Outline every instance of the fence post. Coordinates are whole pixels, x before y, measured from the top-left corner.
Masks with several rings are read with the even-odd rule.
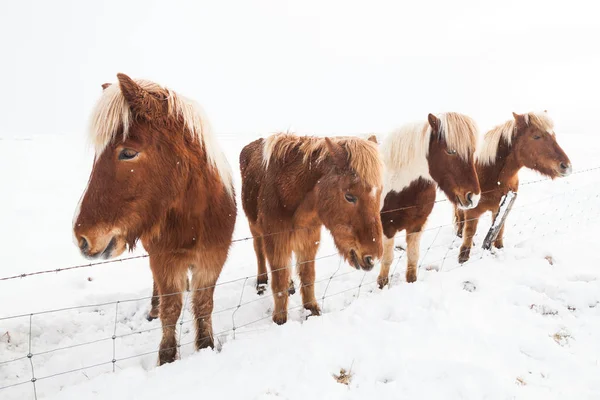
[[[491,249],[492,244],[496,239],[502,226],[503,226],[508,215],[517,197],[517,192],[510,191],[505,195],[504,195],[501,201],[499,210],[493,221],[491,226],[484,240],[482,247],[485,251]]]

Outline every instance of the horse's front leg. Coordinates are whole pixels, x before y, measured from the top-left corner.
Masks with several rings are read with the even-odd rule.
[[[147,316],[147,321],[151,321],[159,317],[159,295],[158,288],[156,282],[153,277],[153,288],[151,302],[151,307],[150,311]]]
[[[496,238],[494,242],[494,246],[499,249],[503,248],[504,246],[503,242],[503,238],[505,226],[506,221],[504,221],[501,226],[499,230]],[[499,212],[499,209],[494,212],[493,219],[494,221],[497,217]]]
[[[150,258],[150,264],[160,297],[159,312],[163,334],[159,349],[159,365],[172,362],[177,358],[177,344],[176,331],[177,321],[181,313],[182,307],[182,294],[186,287],[187,275],[187,268],[179,265],[170,264],[164,259],[155,256]]]
[[[228,247],[214,249],[202,253],[192,267],[192,280],[191,284],[192,292],[192,308],[196,329],[195,348],[198,350],[209,347],[214,348],[214,342],[212,324],[212,316],[214,304],[214,296],[215,286],[227,257]]]
[[[283,234],[268,236],[264,238],[266,255],[271,269],[271,283],[274,301],[273,317],[273,321],[279,325],[284,324],[287,320],[287,310],[289,291],[289,284],[291,276],[290,265],[292,251],[291,242],[291,237],[287,234]]]
[[[456,235],[460,238],[462,238],[465,224],[465,212],[457,207],[455,205],[454,207],[454,222],[456,233]]]
[[[377,281],[380,289],[383,289],[384,286],[389,284],[389,270],[394,258],[394,243],[395,239],[393,235],[390,239],[384,233],[383,238],[383,255],[380,272]]]
[[[304,233],[298,233],[295,239],[294,247],[297,260],[297,267],[301,282],[300,291],[304,308],[310,311],[312,315],[320,316],[320,309],[317,302],[314,289],[315,277],[315,259],[319,245],[320,239],[320,229],[314,229]]]
[[[470,252],[473,244],[473,239],[476,232],[479,219],[481,213],[472,210],[468,210],[464,212],[465,220],[465,225],[463,235],[463,242],[461,246],[458,260],[461,264],[469,260],[470,256]]]
[[[420,251],[420,240],[422,235],[421,226],[417,229],[411,230],[407,230],[406,234],[407,248],[407,260],[406,281],[410,283],[415,282],[417,278],[417,267],[419,259]]]

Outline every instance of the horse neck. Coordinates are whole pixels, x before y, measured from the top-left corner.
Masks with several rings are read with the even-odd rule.
[[[480,178],[482,190],[488,190],[492,188],[507,188],[513,190],[517,190],[518,180],[518,172],[524,166],[518,161],[514,150],[514,146],[509,147],[507,143],[504,141],[499,145],[496,157],[493,163],[479,168],[478,172],[481,176]]]
[[[300,208],[307,213],[313,211],[317,205],[315,202],[314,191],[315,187],[321,178],[329,172],[332,166],[328,159],[318,162],[307,160],[306,164],[302,159],[304,157],[299,153],[294,157],[289,157],[286,163],[280,164],[279,169],[276,173],[277,177],[275,184],[279,186],[278,194],[279,194],[278,204],[285,209],[279,210],[285,214],[294,215]]]
[[[211,218],[226,218],[226,215],[219,215],[232,212],[230,205],[232,201],[215,169],[209,166],[203,150],[189,151],[189,158],[183,163],[187,163],[187,174],[183,176],[181,196],[173,202],[171,206],[167,208],[157,224],[153,228],[150,237],[155,238],[159,234],[166,247],[194,247],[196,243],[204,242],[209,239],[205,228],[206,222]]]
[[[382,195],[382,202],[388,192],[394,191],[399,193],[406,188],[413,182],[421,178],[430,182],[434,182],[433,179],[429,173],[429,165],[427,157],[417,157],[416,159],[411,161],[408,165],[404,165],[400,167],[396,167],[385,165],[384,172],[384,187]]]

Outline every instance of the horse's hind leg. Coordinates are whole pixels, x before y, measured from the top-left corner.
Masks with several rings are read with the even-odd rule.
[[[454,224],[456,231],[456,235],[460,238],[464,237],[463,236],[463,232],[465,223],[465,215],[464,211],[459,209],[458,207],[454,206]]]
[[[153,289],[151,301],[151,309],[147,316],[147,320],[150,321],[154,320],[154,319],[158,318],[159,314],[159,294],[157,285],[153,277]]]
[[[250,227],[253,238],[254,248],[257,260],[257,285],[256,283],[257,294],[262,295],[266,291],[268,280],[268,275],[266,266],[266,262],[264,244],[264,240],[257,229],[256,230],[251,223]]]
[[[227,257],[227,249],[219,249],[202,254],[192,270],[192,308],[196,325],[196,333],[195,346],[197,350],[209,347],[214,348],[214,341],[212,325],[212,315],[214,303],[213,297],[216,283]]]
[[[177,321],[181,313],[182,307],[182,293],[185,289],[187,277],[187,268],[181,266],[174,263],[172,259],[168,259],[155,256],[150,258],[150,264],[156,284],[158,289],[158,293],[161,297],[159,305],[160,311],[159,313],[163,332],[162,338],[159,349],[159,365],[172,362],[177,358],[177,344],[176,331]]]
[[[316,300],[314,288],[315,278],[315,260],[320,240],[320,230],[309,230],[307,233],[297,234],[295,246],[295,250],[297,261],[297,267],[301,282],[300,291],[304,308],[310,311],[312,315],[316,316],[320,315],[320,309]]]
[[[394,237],[388,238],[384,233],[383,238],[383,256],[381,266],[380,273],[377,279],[378,284],[380,289],[384,289],[382,288],[389,283],[389,273],[390,267],[393,261],[394,255],[393,253],[394,249]]]
[[[406,234],[407,248],[407,260],[406,281],[410,283],[415,282],[417,278],[417,265],[419,260],[420,250],[420,240],[422,235],[421,226],[417,229],[411,230],[407,230]]]

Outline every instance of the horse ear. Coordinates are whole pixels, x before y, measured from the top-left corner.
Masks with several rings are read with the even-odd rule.
[[[120,72],[117,76],[121,90],[132,111],[138,115],[145,118],[151,118],[162,111],[162,107],[160,101],[153,96],[128,76]]]
[[[437,133],[439,132],[440,122],[440,120],[434,115],[430,113],[429,113],[428,117],[428,121],[432,129],[432,132]]]
[[[514,112],[513,111],[513,116],[518,127],[523,127],[527,126],[527,121],[525,115],[518,114]]]
[[[327,146],[332,159],[334,163],[338,168],[343,169],[347,166],[347,161],[348,155],[342,146],[334,142],[330,139],[326,137],[325,140]]]
[[[111,86],[111,83],[105,83],[103,84],[102,85],[102,89],[105,90],[110,86]]]
[[[376,135],[371,135],[367,140],[372,142],[376,144],[378,144]]]

